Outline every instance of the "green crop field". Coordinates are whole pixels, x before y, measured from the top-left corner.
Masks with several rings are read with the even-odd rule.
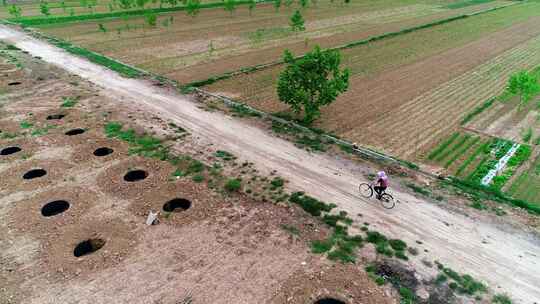
[[[528,169],[521,173],[514,181],[509,188],[508,193],[515,198],[520,199],[534,203],[540,206],[540,155],[536,157],[534,162],[530,165]]]

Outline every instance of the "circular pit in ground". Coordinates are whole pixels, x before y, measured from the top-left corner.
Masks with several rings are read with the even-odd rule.
[[[81,242],[76,246],[73,252],[73,253],[75,257],[79,257],[90,254],[100,249],[105,245],[105,241],[103,239],[97,238],[93,238]]]
[[[58,201],[53,201],[48,203],[43,206],[41,210],[41,214],[46,217],[57,215],[69,209],[70,205],[67,201],[61,200],[56,200]]]
[[[143,180],[148,176],[148,173],[146,171],[142,170],[132,170],[125,174],[124,179],[125,181],[130,182],[134,182],[138,181]]]
[[[96,156],[101,157],[106,156],[113,153],[114,151],[113,149],[106,147],[101,147],[97,149],[92,153]]]
[[[22,149],[20,147],[12,146],[13,147],[8,147],[3,149],[0,151],[0,155],[5,156],[13,154],[21,151]]]
[[[320,299],[313,303],[316,304],[346,304],[345,302],[337,299],[331,298],[322,298],[324,299]]]
[[[54,115],[50,115],[46,117],[46,120],[59,120],[65,117],[65,115],[63,114],[52,114]]]
[[[72,136],[82,134],[86,131],[85,130],[80,128],[75,128],[77,129],[73,129],[66,132],[65,135]]]
[[[34,169],[27,172],[23,175],[23,179],[32,179],[42,177],[46,175],[47,173],[47,171],[43,169]]]
[[[168,212],[177,212],[184,211],[190,208],[191,207],[191,203],[189,200],[180,198],[176,198],[169,201],[163,205],[163,211]]]

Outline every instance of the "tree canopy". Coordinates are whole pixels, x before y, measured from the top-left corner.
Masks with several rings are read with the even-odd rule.
[[[295,59],[292,53],[286,50],[284,56],[284,60],[287,66],[279,77],[277,90],[280,101],[290,106],[293,111],[297,114],[303,111],[304,115],[304,123],[311,124],[320,114],[320,107],[330,104],[336,99],[338,95],[344,92],[348,89],[350,71],[347,69],[340,70],[341,56],[338,51],[329,50],[323,51],[317,45],[313,50],[299,59]]]
[[[518,109],[527,104],[534,95],[540,92],[540,86],[538,82],[538,78],[534,75],[526,71],[520,71],[520,72],[513,74],[510,78],[508,82],[508,90],[510,93],[518,95],[520,98]]]

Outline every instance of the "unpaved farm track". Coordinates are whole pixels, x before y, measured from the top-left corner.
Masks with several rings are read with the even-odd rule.
[[[364,179],[358,165],[331,158],[325,155],[311,154],[286,141],[273,137],[262,130],[218,113],[201,110],[186,98],[174,92],[152,86],[149,82],[143,80],[125,79],[109,70],[67,53],[44,42],[31,38],[22,32],[0,25],[0,38],[48,62],[62,67],[102,87],[105,94],[145,106],[147,110],[170,119],[187,128],[204,143],[213,144],[255,163],[260,167],[277,170],[283,177],[289,180],[292,188],[302,190],[325,201],[336,203],[341,210],[345,210],[358,221],[356,214],[363,213],[361,220],[369,222],[378,229],[394,237],[398,237],[411,244],[420,239],[432,257],[460,272],[466,272],[489,283],[490,287],[497,292],[509,292],[518,304],[540,302],[540,241],[537,236],[506,226],[498,226],[453,213],[435,205],[418,199],[406,193],[393,193],[404,203],[389,211],[360,198],[355,191],[358,183]]]

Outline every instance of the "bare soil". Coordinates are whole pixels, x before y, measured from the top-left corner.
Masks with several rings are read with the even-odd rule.
[[[15,51],[24,65],[24,72],[18,76],[25,84],[25,91],[8,90],[1,100],[0,130],[16,133],[16,138],[0,138],[0,148],[17,145],[22,151],[0,158],[0,303],[176,303],[190,298],[193,303],[281,303],[281,294],[295,294],[295,303],[307,303],[320,294],[329,293],[339,295],[351,303],[358,301],[375,304],[395,303],[395,295],[387,295],[358,268],[341,265],[328,266],[324,257],[310,254],[308,241],[327,237],[328,229],[319,221],[293,206],[263,203],[244,194],[226,194],[210,188],[208,182],[196,183],[190,177],[172,178],[173,166],[167,162],[130,155],[126,142],[105,137],[104,126],[107,121],[120,121],[140,131],[176,137],[167,120],[146,112],[130,103],[108,97],[105,91],[95,89],[91,83]],[[188,134],[174,142],[177,152],[204,160],[216,160],[212,156],[215,150],[199,143],[197,136]],[[319,276],[323,282],[299,281],[293,286],[288,283],[301,272],[312,273],[330,267],[338,271]],[[189,209],[168,214],[162,211],[163,203],[175,198],[183,198],[192,201]],[[56,215],[44,217],[41,210],[46,204],[58,200],[69,202],[69,209]],[[81,242],[97,238],[102,247],[91,253],[76,258],[74,250]],[[130,184],[123,179],[126,171],[144,168],[149,174],[147,178]],[[26,182],[20,177],[31,168],[46,168],[47,175]],[[151,226],[144,225],[149,210],[160,211],[159,224]],[[62,96],[83,96],[73,108],[62,108]],[[92,153],[99,147],[110,147],[115,152],[99,158]],[[66,136],[65,131],[76,127],[85,128],[86,132],[75,136]],[[52,122],[45,118],[52,113],[63,113],[66,117]],[[32,132],[54,123],[55,127],[37,135]],[[300,233],[293,235],[283,229],[284,225],[297,228]],[[33,126],[21,130],[22,119]],[[237,168],[228,166],[226,170],[237,176]],[[36,73],[51,77],[38,81]],[[299,295],[294,288],[303,288]]]
[[[394,238],[399,238],[411,244],[421,240],[420,255],[407,262],[421,271],[419,275],[431,278],[433,271],[422,267],[424,259],[437,259],[461,273],[465,272],[487,283],[493,292],[508,292],[517,303],[537,302],[540,297],[536,282],[540,280],[536,254],[539,244],[535,229],[467,209],[450,208],[445,204],[435,204],[425,197],[412,195],[391,180],[391,192],[399,201],[397,208],[389,211],[372,201],[361,198],[356,192],[358,183],[366,180],[365,175],[375,169],[336,156],[310,153],[255,127],[217,112],[207,112],[191,101],[168,88],[157,88],[147,81],[122,78],[115,73],[63,52],[11,28],[1,27],[0,37],[12,43],[100,86],[99,93],[114,100],[115,106],[121,108],[124,115],[141,115],[147,122],[157,115],[163,122],[169,120],[187,129],[193,142],[183,146],[202,147],[197,152],[212,148],[228,151],[256,164],[262,173],[274,170],[289,181],[288,188],[292,190],[305,190],[319,199],[337,204],[339,209],[347,211],[356,223],[369,222],[371,227]],[[91,281],[72,281],[67,285],[57,284],[34,295],[34,302],[46,302],[47,296],[53,294],[64,299],[114,299],[119,302],[140,301],[162,298],[164,302],[172,302],[187,294],[188,289],[195,291],[194,295],[206,303],[218,303],[227,299],[234,303],[262,303],[275,296],[272,292],[293,273],[301,269],[303,260],[310,266],[305,244],[291,242],[291,238],[283,231],[272,233],[277,225],[267,213],[264,205],[256,205],[265,211],[259,220],[251,220],[249,211],[239,216],[238,228],[224,227],[216,221],[210,220],[199,225],[178,228],[167,225],[140,228],[148,232],[137,234],[140,246],[126,259],[126,263],[96,274],[97,278]],[[250,249],[250,244],[242,241],[247,231],[259,230],[273,237],[261,239],[257,249]],[[230,245],[216,245],[217,232],[211,233],[209,227],[231,234]],[[235,197],[232,201],[224,199],[224,207],[242,199]],[[189,256],[194,252],[204,255],[209,260]],[[103,288],[111,284],[121,284],[117,289]],[[519,210],[508,209],[510,215],[523,213]],[[158,286],[174,291],[165,294]],[[138,218],[137,225],[141,225],[143,218]],[[243,244],[245,249],[233,249]],[[152,278],[151,285],[144,278]],[[1,206],[12,206],[2,201]],[[224,265],[217,270],[215,265]],[[297,213],[290,218],[297,219]]]

